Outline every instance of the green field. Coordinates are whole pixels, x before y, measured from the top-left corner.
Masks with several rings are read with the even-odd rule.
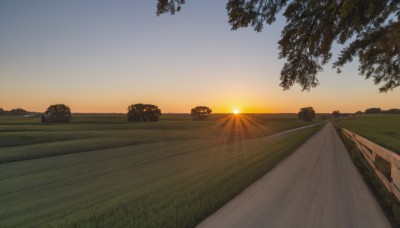
[[[0,117],[0,162],[0,227],[32,226],[37,227],[52,226],[57,227],[70,226],[115,227],[192,227],[216,210],[273,167],[319,129],[315,127],[278,136],[264,137],[285,130],[310,124],[298,120],[295,115],[257,115],[236,117],[225,115],[215,115],[210,121],[190,121],[189,115],[164,115],[159,123],[127,123],[124,116],[118,115],[103,116],[93,115],[75,116],[70,124],[41,125],[36,118]]]
[[[400,154],[400,115],[378,114],[374,115],[366,115],[356,116],[348,119],[344,119],[335,121],[339,127],[345,128],[370,140],[388,149]]]

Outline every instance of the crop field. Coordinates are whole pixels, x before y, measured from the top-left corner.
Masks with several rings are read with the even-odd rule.
[[[356,116],[349,119],[345,119],[336,121],[338,126],[349,130],[354,132],[396,153],[400,154],[400,115],[380,114],[374,115],[366,115]]]
[[[123,115],[75,115],[72,122],[68,124],[40,124],[38,118],[0,117],[0,227],[45,227],[49,226],[60,227],[82,226],[103,227],[192,227],[219,208],[273,167],[318,130],[318,126],[271,137],[274,133],[311,124],[297,119],[296,115],[215,115],[208,121],[191,121],[189,115],[163,115],[160,122],[150,123],[128,123]]]

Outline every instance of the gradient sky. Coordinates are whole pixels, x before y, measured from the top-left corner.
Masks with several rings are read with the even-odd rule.
[[[235,107],[244,112],[297,112],[301,107],[313,106],[317,112],[331,112],[336,109],[345,112],[353,112],[371,107],[400,108],[400,87],[389,93],[379,93],[372,80],[366,80],[357,73],[358,62],[347,65],[338,76],[329,63],[319,75],[320,85],[309,92],[302,92],[298,85],[287,91],[283,91],[279,84],[280,71],[285,61],[278,59],[278,42],[285,20],[281,18],[271,26],[266,26],[262,33],[256,33],[250,28],[231,32],[225,7],[226,1],[204,0],[200,1],[188,0],[182,11],[174,16],[166,15],[156,16],[156,0],[117,1],[85,0],[64,1],[50,0],[1,0],[0,5],[0,107],[7,110],[18,107],[34,111],[44,111],[50,104],[63,103],[69,105],[73,112],[125,112],[128,105],[134,103],[151,103],[159,106],[163,112],[188,112],[196,105],[207,105],[217,112],[231,112]]]

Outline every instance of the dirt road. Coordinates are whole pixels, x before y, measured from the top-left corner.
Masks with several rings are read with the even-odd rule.
[[[331,123],[329,123],[317,133],[291,155],[276,167],[222,208],[198,225],[198,227],[283,227],[330,227],[334,228],[341,227],[390,227],[390,224],[351,160],[343,144]]]

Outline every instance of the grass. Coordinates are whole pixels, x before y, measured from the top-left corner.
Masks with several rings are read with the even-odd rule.
[[[357,116],[349,119],[345,119],[337,121],[336,122],[339,127],[347,129],[372,141],[400,155],[400,115],[378,114],[376,115],[367,115]]]
[[[0,158],[3,162],[0,166],[0,227],[48,226],[61,227],[81,226],[104,227],[192,227],[219,208],[272,168],[319,129],[315,127],[278,136],[264,137],[280,131],[308,124],[297,120],[294,115],[282,117],[264,115],[264,119],[254,116],[239,118],[224,116],[206,122],[189,120],[188,116],[172,115],[165,115],[166,120],[158,123],[125,123],[123,117],[112,117],[84,116],[74,119],[73,123],[62,125],[43,125],[36,123],[34,118],[28,121],[23,119],[21,124],[17,118],[1,119],[0,136],[8,139],[0,149]],[[20,141],[21,137],[27,140]]]
[[[368,186],[369,186],[377,201],[381,206],[393,227],[400,227],[400,201],[391,193],[387,190],[385,186],[376,174],[374,170],[370,165],[365,159],[355,144],[355,143],[348,139],[340,129],[337,130],[349,154]],[[387,165],[380,163],[378,158],[378,164],[374,163],[378,167],[387,167]],[[385,169],[390,172],[390,170]],[[385,172],[384,168],[383,172]]]

